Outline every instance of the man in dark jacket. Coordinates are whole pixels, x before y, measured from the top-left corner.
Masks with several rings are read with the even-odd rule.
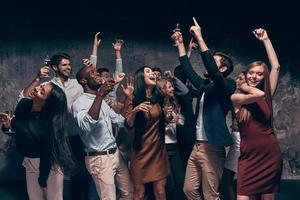
[[[198,75],[193,69],[187,56],[183,42],[182,34],[176,30],[173,34],[172,37],[178,49],[180,63],[188,78],[199,92],[196,108],[196,142],[187,165],[184,187],[184,191],[188,199],[196,200],[201,198],[198,190],[201,184],[204,198],[205,199],[220,199],[218,189],[225,159],[225,151],[224,146],[228,146],[232,144],[232,140],[226,124],[226,114],[231,108],[231,102],[230,97],[234,92],[236,87],[233,79],[226,78],[233,70],[233,65],[231,59],[226,55],[222,53],[217,53],[213,55],[211,53],[202,37],[201,29],[194,18],[194,26],[190,27],[190,31],[198,43],[204,65],[207,71],[207,75],[210,79],[205,79]]]

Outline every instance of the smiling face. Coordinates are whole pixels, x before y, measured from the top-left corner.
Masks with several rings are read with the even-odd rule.
[[[70,61],[69,59],[65,59],[63,58],[58,65],[53,68],[55,72],[57,75],[58,76],[63,78],[64,79],[68,79],[70,76],[71,72],[71,68]]]
[[[100,75],[96,70],[94,67],[87,67],[85,73],[85,78],[87,81],[87,83],[88,87],[92,89],[92,90],[96,90],[100,87],[103,82],[103,80]]]
[[[264,67],[261,65],[256,65],[258,66],[250,67],[246,74],[246,78],[247,82],[249,85],[249,86],[256,87],[264,78]]]
[[[155,86],[156,84],[156,77],[151,68],[147,67],[145,67],[144,70],[144,79],[146,86]]]
[[[36,87],[31,91],[30,96],[31,97],[33,101],[38,102],[44,103],[48,97],[52,90],[52,86],[49,82],[48,84],[40,85]]]
[[[174,95],[174,88],[170,81],[167,81],[166,85],[165,86],[165,90],[166,96],[173,97]]]
[[[102,71],[100,75],[102,79],[102,80],[107,81],[111,80],[111,76],[109,72],[103,71],[103,73]]]

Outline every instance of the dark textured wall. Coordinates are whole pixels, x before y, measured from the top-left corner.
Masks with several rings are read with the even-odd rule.
[[[277,92],[274,98],[274,112],[276,132],[281,145],[284,159],[284,178],[300,178],[300,119],[300,87],[299,83],[300,73],[298,60],[300,53],[297,47],[299,31],[295,20],[297,16],[293,5],[286,3],[271,4],[270,2],[246,1],[241,2],[232,0],[208,2],[200,1],[166,1],[162,2],[154,1],[134,2],[112,1],[62,1],[54,0],[50,2],[12,0],[1,7],[1,19],[2,27],[0,47],[0,110],[2,111],[14,108],[18,93],[32,80],[43,63],[44,56],[63,51],[71,54],[73,74],[82,66],[81,59],[89,57],[94,33],[101,30],[102,42],[99,50],[98,67],[103,66],[114,69],[114,56],[111,44],[115,37],[122,37],[125,41],[125,45],[122,51],[124,69],[127,74],[131,74],[139,67],[144,65],[158,66],[164,69],[172,69],[178,64],[177,53],[170,39],[171,31],[176,21],[180,23],[187,44],[190,38],[188,29],[192,22],[191,17],[196,16],[203,28],[203,34],[210,48],[223,51],[231,55],[234,60],[236,68],[232,75],[233,77],[251,61],[258,60],[268,61],[262,44],[253,37],[251,30],[257,27],[263,27],[267,29],[281,63],[281,73]],[[0,179],[14,179],[23,177],[21,162],[21,158],[16,152],[13,141],[4,135],[0,133]],[[192,57],[192,63],[200,73],[202,69],[200,55],[196,51]],[[57,2],[65,10],[57,9]]]

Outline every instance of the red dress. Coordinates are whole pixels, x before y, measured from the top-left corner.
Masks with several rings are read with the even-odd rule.
[[[265,100],[263,100],[246,106],[251,114],[249,121],[239,123],[239,127],[241,135],[240,154],[238,165],[237,190],[238,195],[242,195],[249,196],[259,194],[279,193],[279,189],[282,167],[282,161],[280,147],[271,125],[272,112]],[[241,109],[237,114],[238,119],[241,114]]]

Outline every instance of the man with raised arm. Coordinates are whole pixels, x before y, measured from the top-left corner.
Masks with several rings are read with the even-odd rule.
[[[79,83],[83,86],[84,92],[73,104],[73,114],[80,131],[80,136],[85,146],[85,150],[86,154],[85,159],[86,166],[95,183],[98,194],[101,199],[107,199],[116,200],[116,184],[120,190],[120,199],[123,200],[127,199],[129,200],[133,198],[133,189],[131,180],[128,169],[117,147],[116,141],[112,129],[112,124],[122,127],[124,123],[124,117],[121,115],[114,112],[104,100],[106,95],[112,90],[114,82],[111,80],[103,83],[99,73],[98,73],[94,67],[82,67],[77,73],[76,77]],[[131,84],[122,90],[128,98],[125,101],[125,105],[129,105],[131,95],[133,92],[133,86]]]
[[[184,191],[188,199],[193,200],[201,199],[198,189],[202,185],[204,199],[220,199],[218,190],[223,168],[225,157],[225,151],[224,146],[228,146],[232,144],[232,140],[226,124],[225,116],[231,107],[230,95],[235,92],[235,81],[225,77],[233,71],[233,65],[231,59],[223,53],[216,53],[212,55],[205,42],[202,36],[201,29],[194,17],[194,24],[190,29],[191,34],[198,43],[204,65],[207,71],[207,75],[210,79],[204,79],[194,71],[185,50],[182,34],[176,30],[173,34],[172,37],[178,49],[180,63],[188,78],[197,89],[199,93],[196,110],[196,140],[195,145],[191,153],[187,166],[184,187]]]

